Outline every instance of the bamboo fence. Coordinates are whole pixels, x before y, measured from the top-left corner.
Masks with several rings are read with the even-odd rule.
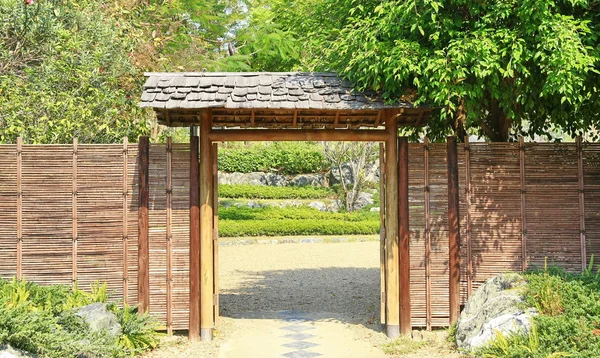
[[[130,304],[137,304],[138,242],[138,144],[91,145],[74,142],[70,145],[25,145],[19,140],[16,145],[0,145],[0,277],[7,279],[17,277],[44,284],[67,284],[86,289],[95,281],[106,281],[114,297]],[[458,145],[460,230],[461,242],[461,300],[462,304],[488,278],[508,270],[519,271],[531,266],[543,266],[545,261],[572,271],[582,271],[600,252],[600,144],[582,143],[521,143],[463,143]],[[158,317],[170,331],[187,329],[189,322],[189,299],[190,155],[189,144],[174,144],[170,141],[166,144],[151,144],[149,154],[149,250],[150,312]],[[449,320],[448,176],[446,143],[432,144],[425,139],[424,143],[409,144],[410,293],[413,327],[447,327]]]

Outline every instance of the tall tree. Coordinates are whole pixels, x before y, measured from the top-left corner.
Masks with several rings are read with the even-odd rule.
[[[443,0],[309,0],[300,5],[293,0],[271,0],[266,6],[282,30],[294,34],[300,47],[296,66],[309,70],[336,70],[360,86],[382,91],[391,100],[401,98],[441,109],[430,121],[429,135],[440,138],[452,131],[460,136],[474,132],[495,141],[508,141],[518,134],[547,135],[556,129],[572,134],[598,127],[600,118],[600,0],[497,0],[487,1]]]

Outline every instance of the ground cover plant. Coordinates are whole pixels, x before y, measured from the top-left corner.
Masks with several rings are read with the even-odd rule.
[[[277,236],[300,235],[361,235],[378,234],[380,226],[379,212],[370,212],[366,210],[347,213],[336,213],[321,211],[308,207],[297,207],[275,208],[269,207],[257,208],[237,207],[233,206],[228,208],[220,208],[219,213],[219,235],[223,237],[252,236]]]
[[[96,302],[107,303],[108,295],[106,285],[94,284],[89,292],[60,285],[42,286],[31,282],[15,280],[9,281],[0,279],[0,345],[9,344],[13,347],[27,351],[42,357],[59,358],[84,356],[89,357],[118,357],[133,356],[153,348],[158,344],[159,336],[157,332],[158,322],[151,316],[137,314],[137,308],[128,306],[120,307],[113,303],[107,305],[108,309],[115,313],[122,328],[122,335],[114,337],[107,332],[91,332],[87,323],[80,317],[75,314],[77,308]]]
[[[492,343],[476,352],[477,356],[492,357],[600,357],[600,272],[592,272],[593,260],[586,272],[574,274],[555,267],[533,270],[524,275],[529,284],[526,293],[527,302],[541,313],[535,318],[533,328],[528,335],[516,335],[510,336],[498,335]]]
[[[267,199],[315,199],[330,198],[335,196],[335,192],[331,189],[326,187],[316,187],[312,186],[298,187],[283,187],[261,186],[242,184],[228,185],[230,184],[219,184],[219,196],[223,198]]]

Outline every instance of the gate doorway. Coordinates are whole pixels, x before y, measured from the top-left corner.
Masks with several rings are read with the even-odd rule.
[[[381,174],[384,192],[381,196],[385,204],[382,211],[381,246],[382,318],[389,337],[396,337],[401,333],[407,336],[411,331],[409,234],[408,229],[408,140],[397,136],[399,126],[421,126],[425,124],[430,109],[412,107],[409,103],[386,104],[376,93],[360,93],[352,90],[350,84],[329,73],[185,73],[181,74],[148,74],[142,106],[154,108],[159,122],[171,126],[199,126],[199,136],[192,136],[190,142],[190,285],[189,339],[212,340],[213,329],[218,323],[218,244],[218,217],[217,168],[216,161],[219,142],[232,141],[357,141],[380,142],[384,161]],[[145,278],[142,274],[139,280],[141,309],[145,309],[144,292]],[[140,254],[140,273],[147,265],[147,256]]]

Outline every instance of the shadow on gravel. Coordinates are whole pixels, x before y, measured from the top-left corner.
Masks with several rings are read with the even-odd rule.
[[[243,284],[235,289],[224,290],[220,291],[220,314],[225,317],[240,318],[254,318],[277,319],[281,317],[280,311],[298,311],[309,314],[316,320],[338,321],[344,323],[360,324],[378,331],[384,331],[379,321],[380,313],[380,270],[376,268],[361,268],[333,267],[328,268],[260,271],[262,272],[237,271],[236,275],[244,277]]]

